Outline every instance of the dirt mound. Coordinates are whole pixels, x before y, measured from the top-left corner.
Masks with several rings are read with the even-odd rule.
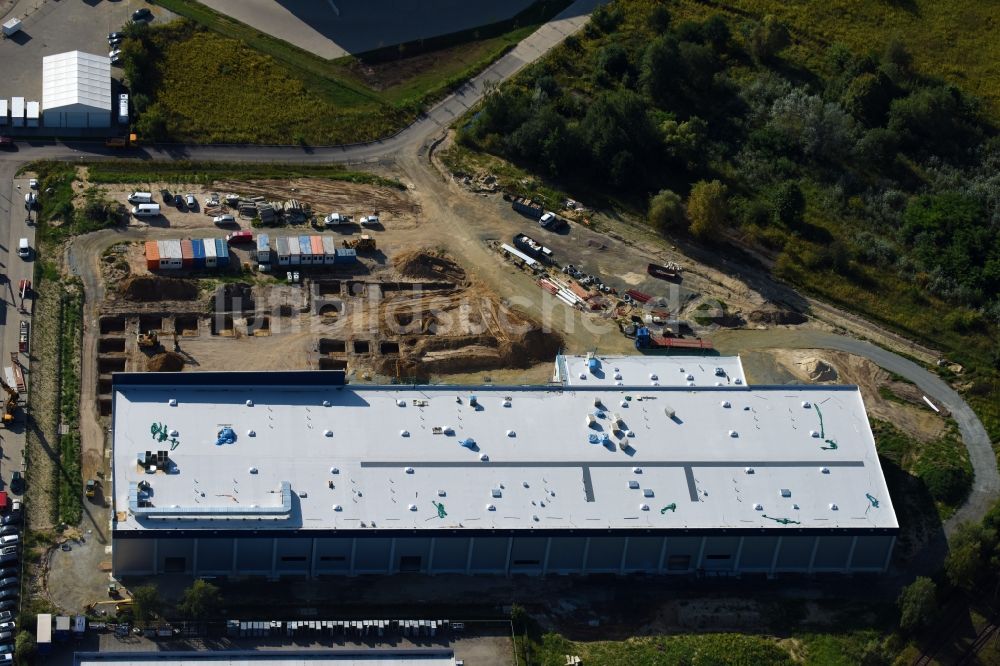
[[[409,277],[434,280],[446,280],[458,284],[463,283],[466,278],[466,273],[462,267],[445,255],[427,250],[417,250],[398,255],[393,262],[396,270],[402,275]]]
[[[749,313],[747,318],[751,323],[773,325],[797,325],[805,323],[807,319],[804,315],[798,312],[787,310],[754,310]]]
[[[173,352],[165,352],[154,356],[149,359],[147,363],[147,371],[154,372],[178,372],[183,370],[185,364],[184,357],[177,353]]]
[[[168,278],[150,275],[129,276],[120,283],[120,292],[125,299],[140,302],[147,302],[169,300],[177,301],[194,300],[198,297],[198,288],[195,282],[188,280],[176,278]]]
[[[814,357],[809,357],[802,359],[799,363],[800,366],[811,381],[816,382],[832,382],[837,380],[839,375],[837,371],[831,364],[824,360]]]

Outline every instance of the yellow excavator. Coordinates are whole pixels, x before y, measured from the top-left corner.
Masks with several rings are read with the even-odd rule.
[[[6,425],[12,422],[14,417],[13,415],[18,405],[19,397],[19,393],[0,377],[0,384],[7,395],[4,404],[2,419],[3,424]]]

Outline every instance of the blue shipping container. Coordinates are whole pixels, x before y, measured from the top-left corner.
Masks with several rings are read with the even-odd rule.
[[[337,248],[335,258],[335,263],[341,264],[344,263],[352,263],[357,261],[357,254],[355,248]]]
[[[228,266],[229,262],[229,247],[224,239],[218,238],[220,239],[215,239],[217,258],[217,264],[221,267]]]
[[[312,246],[310,237],[304,235],[298,237],[298,241],[300,249],[300,253],[303,257],[308,256],[312,257]]]
[[[202,239],[192,239],[193,261],[193,268],[203,268],[206,266],[205,257],[205,251],[204,244]]]

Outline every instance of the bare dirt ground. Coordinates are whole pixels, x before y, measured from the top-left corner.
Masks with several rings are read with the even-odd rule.
[[[854,384],[859,385],[869,416],[893,423],[896,427],[920,441],[931,441],[941,436],[946,428],[946,414],[940,415],[930,410],[922,399],[922,393],[913,384],[894,379],[892,375],[867,359],[843,352],[831,350],[798,349],[794,350],[778,349],[771,352],[775,362],[802,383]]]

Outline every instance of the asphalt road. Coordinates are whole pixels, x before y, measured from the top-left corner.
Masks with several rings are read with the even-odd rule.
[[[865,341],[826,332],[813,330],[774,329],[766,331],[744,330],[721,331],[712,336],[716,346],[734,353],[744,350],[772,348],[817,348],[838,350],[867,358],[886,370],[897,374],[914,383],[935,403],[948,409],[955,420],[968,451],[975,476],[972,490],[965,504],[944,524],[945,532],[950,536],[960,522],[980,520],[1000,492],[1000,476],[989,436],[978,417],[960,395],[938,376],[906,358]]]
[[[18,165],[34,159],[89,159],[105,157],[130,157],[142,160],[200,159],[222,161],[361,164],[394,160],[400,153],[424,154],[432,143],[459,117],[483,97],[488,82],[502,81],[514,75],[585,24],[591,11],[604,0],[578,0],[570,7],[523,41],[518,46],[460,89],[430,109],[413,124],[398,134],[380,141],[346,146],[306,148],[287,146],[244,146],[234,145],[182,146],[160,146],[115,152],[95,144],[36,142],[18,144],[15,151],[0,152],[0,182],[11,182],[7,175]],[[1000,478],[989,438],[979,419],[959,395],[938,377],[905,358],[864,341],[816,331],[788,331],[774,330],[765,332],[750,331],[728,332],[742,349],[776,347],[811,347],[836,349],[863,356],[913,382],[935,400],[949,409],[955,417],[968,450],[976,478],[968,501],[945,525],[949,534],[960,521],[979,520],[1000,492]],[[4,229],[8,215],[0,215],[0,239],[9,237],[10,229]]]

